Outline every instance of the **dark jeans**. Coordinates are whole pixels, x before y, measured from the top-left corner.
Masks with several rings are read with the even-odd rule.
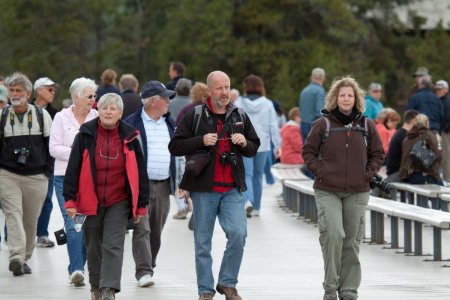
[[[306,139],[309,134],[310,131],[312,127],[312,125],[311,123],[301,122],[301,134],[303,142],[303,144],[305,143]]]
[[[100,288],[112,288],[119,292],[121,279],[123,260],[125,234],[125,230],[131,210],[131,205],[128,200],[124,200],[110,207],[99,207],[97,215],[87,217],[83,225],[85,243],[87,251],[87,256],[89,275],[89,283],[93,286]]]
[[[132,244],[132,250],[136,269],[135,276],[138,281],[142,276],[147,275],[153,276],[157,256],[161,246],[161,236],[170,208],[170,180],[162,183],[150,183],[149,198],[148,216],[142,219],[140,223],[136,225],[133,231]]]
[[[50,217],[53,207],[52,199],[53,193],[53,187],[54,177],[53,175],[49,177],[48,189],[47,194],[40,214],[37,225],[37,237],[45,236],[48,237],[49,235],[48,231],[48,227],[50,219]]]

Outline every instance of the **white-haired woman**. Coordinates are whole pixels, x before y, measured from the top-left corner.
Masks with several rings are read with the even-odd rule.
[[[119,95],[112,93],[107,93],[101,97],[98,103],[99,117],[83,124],[73,144],[63,186],[63,193],[66,211],[70,217],[80,214],[87,216],[83,225],[91,290],[91,299],[100,300],[115,300],[115,293],[119,293],[123,260],[125,233],[129,217],[133,216],[135,223],[139,223],[140,219],[147,214],[149,186],[145,160],[142,148],[138,139],[139,132],[133,127],[121,121],[123,110],[123,102]]]
[[[364,235],[365,213],[369,198],[369,183],[379,169],[384,160],[384,151],[373,120],[365,120],[362,115],[365,109],[364,94],[355,80],[349,76],[334,81],[326,97],[325,109],[321,111],[324,117],[315,122],[303,148],[302,154],[307,168],[314,173],[315,177],[314,185],[315,197],[318,213],[318,220],[320,235],[320,239],[325,268],[323,287],[325,291],[323,300],[337,300],[338,295],[341,300],[356,300],[361,279],[361,267],[359,259],[359,245]],[[362,128],[366,128],[369,134],[365,134]]]
[[[76,135],[79,131],[80,125],[97,117],[98,113],[92,107],[95,102],[95,93],[97,86],[92,79],[82,77],[74,80],[71,85],[69,90],[73,104],[55,115],[50,134],[50,154],[55,158],[54,179],[54,183],[55,191],[61,212],[63,217],[67,240],[67,249],[69,257],[68,274],[69,272],[69,283],[78,286],[84,286],[84,268],[86,260],[86,251],[83,240],[83,232],[75,232],[73,219],[69,217],[64,207],[65,202],[62,193],[64,177],[73,143]]]

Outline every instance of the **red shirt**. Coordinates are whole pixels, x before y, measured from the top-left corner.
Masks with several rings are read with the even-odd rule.
[[[95,188],[100,207],[110,207],[128,198],[126,191],[126,183],[125,156],[123,152],[123,144],[120,138],[117,125],[114,129],[106,129],[99,123],[97,134],[95,153],[96,177],[96,186]]]
[[[226,192],[232,189],[235,185],[234,179],[232,173],[231,164],[229,163],[222,164],[221,159],[222,154],[226,153],[230,153],[230,148],[231,140],[226,132],[219,141],[217,141],[215,164],[214,174],[213,181],[213,191],[221,193]],[[217,135],[221,132],[223,126],[223,122],[221,118],[217,116]],[[214,113],[211,103],[210,97],[207,100],[207,104],[210,109]]]

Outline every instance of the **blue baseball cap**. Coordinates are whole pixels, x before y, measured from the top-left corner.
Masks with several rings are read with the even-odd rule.
[[[170,90],[166,88],[164,84],[158,81],[149,81],[142,87],[141,92],[140,94],[142,99],[144,99],[158,95],[158,96],[165,97],[169,97],[175,94],[175,91]]]

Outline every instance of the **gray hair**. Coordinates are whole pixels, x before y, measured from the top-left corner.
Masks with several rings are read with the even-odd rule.
[[[71,84],[69,91],[71,95],[72,100],[75,100],[75,96],[79,97],[85,88],[90,87],[94,90],[94,93],[96,91],[98,86],[96,84],[94,80],[88,78],[82,77],[75,79]]]
[[[325,72],[323,68],[318,67],[313,69],[311,74],[314,79],[321,79],[325,77]]]
[[[371,83],[370,84],[368,88],[369,92],[375,91],[382,90],[382,88],[381,84],[373,82]]]
[[[121,96],[115,93],[107,93],[102,96],[98,102],[98,110],[99,110],[105,105],[109,106],[111,105],[115,105],[119,111],[123,112],[123,107],[124,107],[122,98],[121,97]]]
[[[136,77],[132,74],[123,74],[120,79],[119,83],[125,91],[125,89],[136,90],[139,84],[139,83]]]
[[[4,82],[6,87],[8,87],[16,85],[22,85],[27,92],[31,92],[33,89],[31,81],[29,80],[27,76],[22,73],[18,72],[14,72],[14,73],[7,77],[6,78]]]
[[[161,98],[161,96],[157,95],[153,96],[146,98],[144,98],[143,97],[142,102],[144,106],[149,102],[152,100],[157,100]]]
[[[431,87],[432,81],[432,79],[430,75],[424,75],[426,76],[422,76],[419,80],[419,84],[423,85],[425,87]]]
[[[192,88],[192,84],[190,80],[185,78],[180,78],[182,79],[179,79],[175,87],[175,92],[176,90],[177,95],[184,96],[189,96],[191,88]]]

